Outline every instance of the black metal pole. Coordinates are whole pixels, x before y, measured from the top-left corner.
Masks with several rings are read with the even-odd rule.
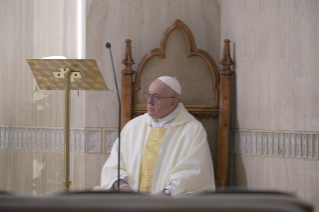
[[[114,79],[116,87],[118,100],[119,105],[118,128],[118,182],[117,180],[118,186],[118,192],[120,192],[120,158],[121,140],[121,132],[120,134],[121,128],[121,104],[119,92],[116,76],[113,59],[111,48],[111,44],[108,42],[107,41],[106,46],[109,50],[110,51],[110,55],[112,64]]]

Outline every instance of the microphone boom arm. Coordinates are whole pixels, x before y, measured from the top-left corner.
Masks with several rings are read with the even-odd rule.
[[[117,94],[119,106],[118,126],[118,177],[117,184],[118,192],[120,192],[120,156],[121,150],[120,152],[121,146],[121,132],[120,134],[121,128],[121,104],[119,92],[116,76],[113,59],[111,48],[111,45],[108,41],[106,44],[106,48],[108,48],[110,52],[110,55],[112,64],[114,79],[116,87]]]

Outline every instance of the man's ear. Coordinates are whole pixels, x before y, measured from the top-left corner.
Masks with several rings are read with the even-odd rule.
[[[172,105],[174,109],[176,107],[178,103],[178,99],[177,98],[173,98],[173,100],[171,104],[171,107]]]

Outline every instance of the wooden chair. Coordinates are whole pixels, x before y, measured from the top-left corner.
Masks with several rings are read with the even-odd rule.
[[[207,132],[209,143],[214,160],[216,177],[215,177],[216,187],[223,187],[227,185],[227,181],[229,160],[230,120],[231,78],[233,71],[229,68],[233,63],[230,54],[229,40],[225,40],[223,57],[221,63],[224,67],[219,73],[216,64],[210,55],[205,50],[197,49],[194,37],[190,29],[181,20],[176,20],[166,29],[161,40],[160,47],[150,51],[143,57],[138,66],[136,73],[131,68],[134,63],[131,48],[131,40],[127,39],[125,56],[122,63],[126,66],[122,73],[121,98],[122,105],[121,114],[121,127],[123,127],[128,121],[137,116],[147,112],[146,101],[143,97],[143,93],[147,91],[149,84],[158,77],[163,76],[170,76],[177,77],[182,87],[182,102],[187,110],[194,116],[202,122]],[[133,81],[135,75],[135,81]]]

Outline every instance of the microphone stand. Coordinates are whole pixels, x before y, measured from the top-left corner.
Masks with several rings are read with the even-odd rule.
[[[114,79],[116,87],[118,100],[119,104],[119,113],[118,120],[119,118],[118,125],[118,178],[117,182],[118,186],[118,192],[120,192],[120,157],[121,139],[121,135],[120,131],[121,125],[121,103],[119,93],[117,81],[116,76],[114,65],[112,53],[111,49],[111,45],[108,41],[106,44],[106,48],[108,48],[110,52],[110,55],[112,64]]]

